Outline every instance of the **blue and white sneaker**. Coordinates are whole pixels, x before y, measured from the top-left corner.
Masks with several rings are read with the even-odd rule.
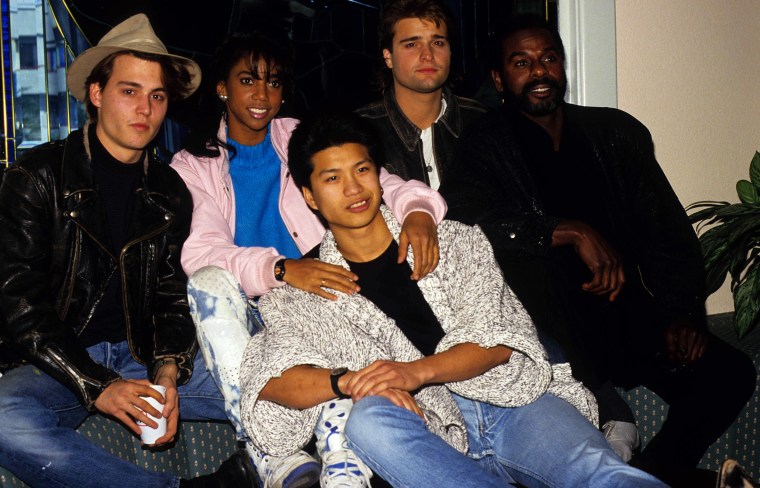
[[[320,465],[314,458],[303,451],[299,451],[291,455],[279,457],[271,456],[249,448],[249,454],[252,454],[254,464],[264,488],[308,488],[316,483],[320,475]]]
[[[369,481],[373,473],[355,453],[348,448],[344,430],[349,413],[353,403],[351,399],[329,401],[324,404],[322,413],[315,429],[317,450],[322,460],[322,472],[320,478],[320,487],[325,488],[367,488],[371,486]]]

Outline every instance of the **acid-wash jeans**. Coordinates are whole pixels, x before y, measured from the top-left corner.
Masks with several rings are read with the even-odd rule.
[[[395,487],[434,488],[453,486],[460,488],[505,487],[517,482],[528,488],[541,487],[595,487],[604,488],[621,487],[642,488],[667,486],[650,475],[627,465],[612,450],[601,433],[568,403],[547,392],[529,405],[515,408],[505,408],[453,395],[465,419],[469,446],[466,456],[429,431],[420,417],[408,410],[394,405],[386,398],[375,396],[365,398],[354,404],[345,429],[350,446],[368,466]]]
[[[170,473],[150,472],[128,461],[123,460],[95,445],[75,430],[90,414],[70,389],[34,366],[27,365],[8,371],[0,380],[0,464],[26,483],[35,487],[178,487],[180,478]],[[187,383],[178,387],[180,418],[186,420],[227,420],[222,395],[208,373],[202,356],[198,354],[195,359],[193,375]],[[127,341],[117,343],[99,343],[86,349],[94,360],[120,374],[125,379],[146,379],[146,368],[132,358]]]
[[[196,271],[188,280],[188,298],[191,316],[196,326],[200,351],[204,357],[210,373],[224,397],[226,414],[235,428],[238,440],[244,442],[249,452],[254,459],[258,456],[246,434],[240,416],[240,393],[239,368],[248,342],[252,335],[263,330],[264,324],[257,308],[257,301],[248,298],[230,271],[214,266],[207,266]]]

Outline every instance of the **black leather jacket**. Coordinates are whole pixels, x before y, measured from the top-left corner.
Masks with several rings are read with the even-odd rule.
[[[595,155],[593,163],[598,170],[609,196],[609,205],[602,209],[614,233],[622,238],[621,255],[636,270],[636,275],[668,319],[687,317],[696,324],[704,325],[705,277],[700,245],[683,208],[656,160],[651,134],[638,120],[623,111],[607,108],[581,107],[564,103],[564,125],[572,124],[586,137]],[[552,232],[560,220],[546,213],[533,180],[514,128],[516,112],[505,108],[487,114],[469,128],[462,141],[459,165],[441,191],[448,204],[448,218],[480,226],[489,239],[500,263],[510,259],[551,255]]]
[[[385,91],[383,99],[359,109],[355,112],[370,121],[382,142],[384,151],[384,165],[387,171],[406,180],[413,179],[422,181],[429,185],[429,174],[425,166],[422,144],[420,139],[421,131],[404,115],[396,101],[392,86]],[[433,140],[434,154],[440,180],[443,184],[454,163],[460,136],[466,127],[485,113],[486,109],[476,101],[465,98],[454,96],[448,88],[444,88],[443,94],[447,107],[443,115],[433,126]]]
[[[180,370],[179,385],[190,379],[197,344],[186,296],[186,277],[180,265],[180,251],[189,231],[192,209],[191,196],[179,176],[167,165],[151,157],[146,157],[144,175],[134,198],[132,222],[127,243],[116,257],[105,243],[107,234],[104,210],[94,189],[86,130],[72,133],[66,140],[44,144],[30,151],[6,171],[0,190],[0,337],[3,341],[0,362],[7,364],[19,357],[35,365],[76,392],[85,406],[91,410],[98,395],[120,376],[91,359],[78,337],[87,326],[111,279],[121,279],[128,342],[133,358],[148,367],[150,379],[157,361],[169,358],[176,360]],[[117,261],[121,263],[122,272],[118,273]]]

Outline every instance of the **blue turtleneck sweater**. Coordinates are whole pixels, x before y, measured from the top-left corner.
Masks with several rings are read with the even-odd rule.
[[[280,192],[280,172],[281,164],[272,144],[269,132],[261,143],[251,146],[246,146],[228,138],[227,142],[235,149],[236,153],[230,159],[230,173],[234,190],[236,212],[235,217],[236,224],[234,242],[237,246],[252,247],[273,247],[280,254],[290,258],[299,258],[301,254],[284,223],[280,214],[278,204]]]

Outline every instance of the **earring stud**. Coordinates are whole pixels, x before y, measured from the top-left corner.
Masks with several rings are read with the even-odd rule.
[[[219,94],[218,96],[219,98],[222,102],[226,102],[228,100],[228,96],[226,95]]]

